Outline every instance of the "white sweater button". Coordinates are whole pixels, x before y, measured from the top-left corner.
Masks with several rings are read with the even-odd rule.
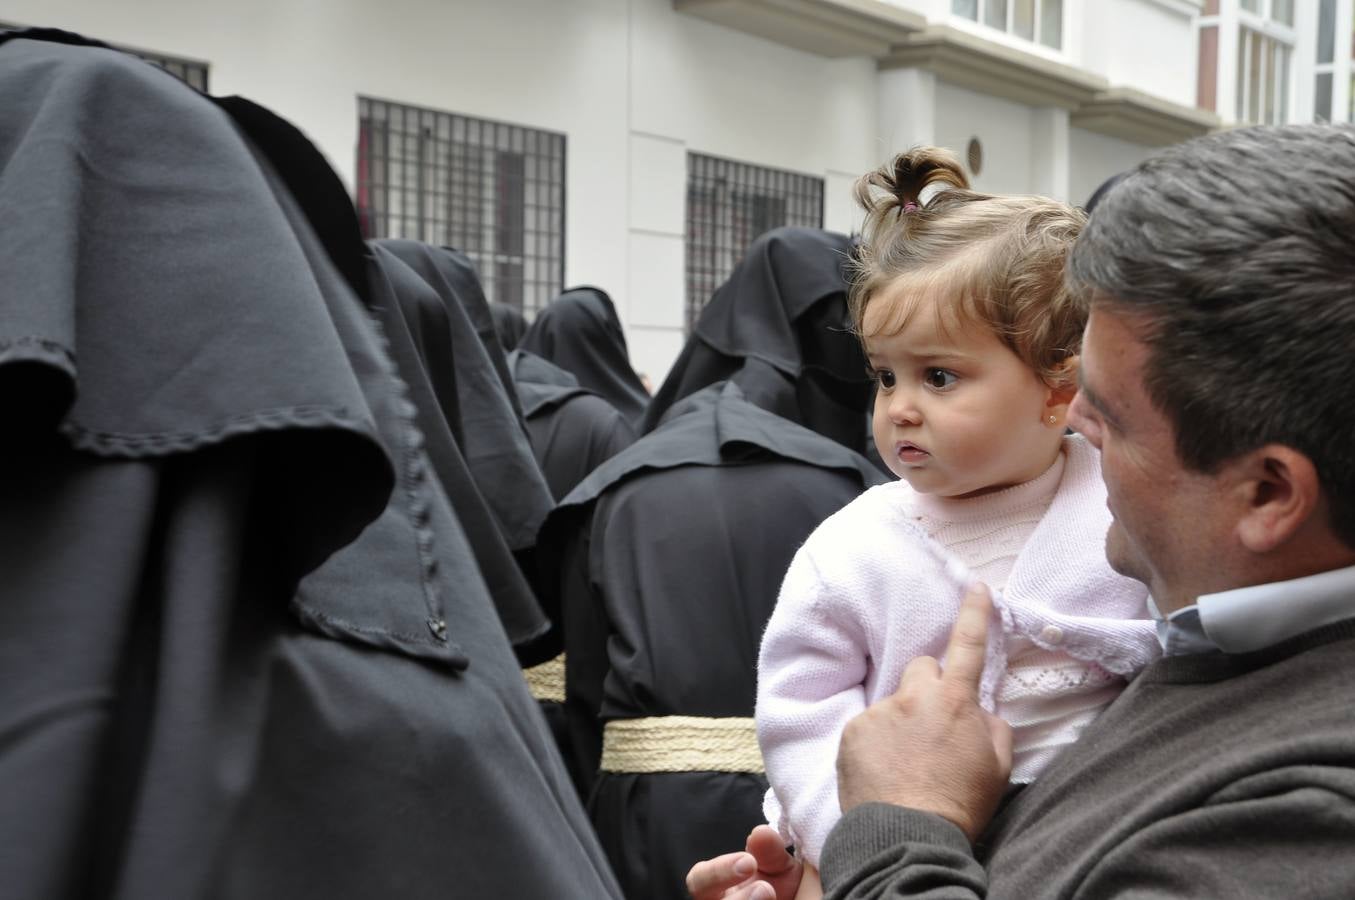
[[[1042,641],[1048,644],[1055,645],[1062,643],[1064,635],[1063,630],[1057,626],[1053,625],[1047,625],[1041,631],[1039,635]]]

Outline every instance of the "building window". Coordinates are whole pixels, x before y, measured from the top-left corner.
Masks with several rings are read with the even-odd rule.
[[[1063,0],[952,0],[952,11],[954,15],[1057,50],[1061,49],[1063,27]]]
[[[1244,24],[1240,29],[1238,52],[1238,74],[1235,121],[1255,124],[1279,125],[1288,121],[1288,88],[1292,44],[1248,27]]]
[[[565,135],[360,96],[357,174],[357,209],[365,237],[399,237],[452,247],[465,253],[475,264],[488,299],[510,304],[530,315],[562,291],[564,277]]]
[[[1351,89],[1344,115],[1344,121],[1355,121],[1355,33],[1349,46],[1337,40],[1337,35],[1341,29],[1341,14],[1349,15],[1349,10],[1335,0],[1320,0],[1318,11],[1317,44],[1314,69],[1314,119],[1322,122],[1343,121],[1338,88],[1344,80],[1348,81]]]
[[[199,91],[206,93],[208,89],[208,64],[190,60],[132,50],[137,55],[143,59],[165,70]]]
[[[1235,13],[1235,20],[1220,14],[1220,0],[1207,0],[1199,22],[1197,105],[1243,124],[1283,124],[1290,121],[1291,76],[1296,38],[1293,0],[1234,0],[1223,13]],[[1226,54],[1236,61],[1235,79],[1228,85],[1221,84],[1219,78],[1221,61]],[[1226,34],[1222,31],[1225,22],[1230,23]]]
[[[689,330],[716,289],[727,279],[753,240],[762,233],[784,225],[822,228],[824,179],[689,152],[688,157],[686,228],[686,270],[687,326]]]

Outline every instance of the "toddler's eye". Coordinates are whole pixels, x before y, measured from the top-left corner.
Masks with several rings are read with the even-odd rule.
[[[924,380],[927,386],[936,389],[944,389],[953,385],[958,379],[955,374],[946,370],[938,368],[928,368],[925,373]]]
[[[895,375],[891,370],[878,369],[873,373],[881,388],[888,390],[895,386]]]

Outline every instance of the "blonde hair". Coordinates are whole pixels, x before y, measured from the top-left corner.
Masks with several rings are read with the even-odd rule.
[[[903,153],[857,182],[853,194],[867,212],[848,301],[854,325],[861,337],[866,308],[883,289],[901,283],[904,293],[917,298],[929,294],[952,299],[959,321],[987,326],[1051,387],[1071,387],[1072,375],[1064,363],[1079,352],[1089,305],[1065,286],[1064,271],[1069,252],[1087,218],[1081,210],[1051,199],[1032,196],[997,196],[974,192],[959,162],[946,150],[926,146]],[[887,321],[892,334],[905,327],[917,303],[905,303]]]

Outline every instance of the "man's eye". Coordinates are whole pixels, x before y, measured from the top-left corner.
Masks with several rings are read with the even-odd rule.
[[[895,376],[893,372],[889,370],[877,369],[875,372],[875,376],[880,386],[885,389],[892,389],[895,385]]]
[[[946,370],[938,368],[930,368],[925,371],[924,381],[930,387],[937,389],[944,389],[949,387],[955,383],[958,379],[955,374]]]

